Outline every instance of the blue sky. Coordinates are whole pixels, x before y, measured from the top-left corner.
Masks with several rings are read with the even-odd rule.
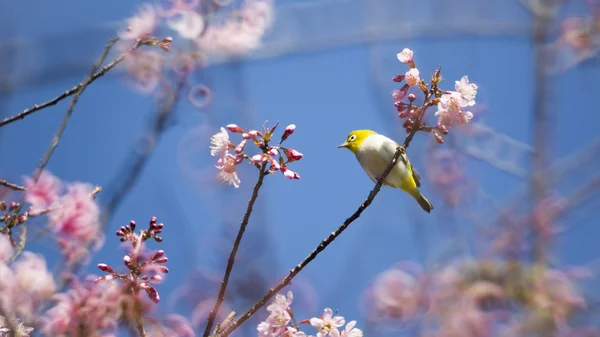
[[[271,284],[297,263],[359,206],[373,185],[349,151],[336,149],[350,130],[368,128],[401,140],[404,136],[389,93],[396,87],[390,78],[406,71],[406,66],[398,62],[395,55],[405,47],[415,50],[415,59],[424,78],[441,64],[448,89],[464,74],[480,86],[479,101],[486,111],[475,120],[520,142],[532,143],[532,45],[526,36],[515,33],[493,36],[477,35],[477,23],[487,21],[526,28],[532,24],[529,12],[516,1],[496,0],[473,7],[473,1],[457,1],[451,7],[439,1],[425,1],[416,6],[401,2],[388,13],[374,10],[377,14],[409,23],[439,25],[461,21],[467,27],[456,34],[440,34],[415,31],[415,37],[354,44],[284,55],[279,57],[212,66],[203,75],[215,93],[213,106],[200,111],[185,102],[178,107],[176,124],[168,129],[136,185],[113,217],[105,247],[88,268],[95,273],[95,263],[104,262],[119,266],[122,258],[111,232],[133,219],[144,225],[152,215],[165,223],[164,241],[160,246],[169,256],[170,275],[159,288],[164,299],[196,268],[203,265],[221,275],[220,250],[227,251],[230,243],[216,239],[240,221],[257,173],[250,166],[239,168],[243,186],[237,189],[213,183],[200,183],[182,169],[181,156],[195,169],[217,174],[208,148],[210,135],[223,125],[235,123],[248,128],[259,128],[265,120],[298,126],[287,145],[304,153],[304,158],[291,167],[302,175],[300,181],[289,181],[279,174],[267,177],[242,246],[243,252],[260,254],[257,264]],[[328,249],[301,273],[302,280],[312,285],[318,300],[306,315],[315,315],[325,306],[339,309],[344,316],[361,321],[359,300],[362,292],[375,275],[401,260],[416,260],[422,263],[424,249],[430,260],[448,240],[442,239],[454,222],[469,236],[474,231],[466,219],[445,209],[442,201],[425,178],[423,192],[437,206],[433,214],[424,214],[409,197],[393,189],[383,189],[371,207]],[[119,75],[113,74],[92,84],[82,97],[48,169],[65,181],[81,181],[102,185],[108,183],[125,160],[154,108],[151,98],[132,92]],[[139,3],[110,0],[98,3],[64,0],[61,4],[40,2],[33,11],[28,3],[2,2],[3,37],[38,42],[49,36],[57,37],[69,52],[61,53],[47,44],[14,59],[17,74],[32,74],[68,64],[64,60],[95,59],[112,33],[107,28],[87,39],[84,32],[130,16]],[[598,117],[594,110],[595,80],[600,74],[597,64],[590,62],[551,78],[552,137],[549,144],[552,158],[558,160],[597,140]],[[60,122],[66,106],[65,102],[3,128],[0,133],[0,175],[14,182],[33,171]],[[573,209],[559,224],[570,229],[558,236],[553,249],[559,265],[586,264],[597,258],[596,238],[598,234],[591,211],[598,202],[598,196]],[[48,78],[45,82],[18,87],[2,99],[1,114],[5,117],[52,97],[79,82],[87,72],[87,65],[78,73]],[[503,204],[525,181],[468,156],[463,170],[479,182],[484,192]],[[567,195],[597,173],[598,165],[591,162],[578,173],[561,176],[556,190]],[[430,135],[417,135],[408,152],[416,168],[424,172],[425,147],[432,144]],[[344,6],[338,17],[356,17],[366,7],[358,0],[354,6]],[[357,31],[364,23],[333,19],[335,26]],[[27,248],[47,252],[51,243],[37,241]],[[241,264],[236,277],[243,278],[252,264]],[[337,31],[321,31],[322,37],[334,36]],[[425,232],[427,246],[415,237]],[[60,36],[74,36],[69,40],[60,40]],[[303,1],[285,1],[282,6]],[[279,21],[274,28],[286,26]],[[284,30],[272,33],[286,35]]]

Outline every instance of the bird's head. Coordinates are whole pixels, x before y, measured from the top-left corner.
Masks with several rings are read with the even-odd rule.
[[[345,142],[337,146],[339,148],[348,148],[351,152],[356,153],[366,138],[371,135],[376,134],[376,132],[369,130],[354,130],[349,133],[347,137]]]

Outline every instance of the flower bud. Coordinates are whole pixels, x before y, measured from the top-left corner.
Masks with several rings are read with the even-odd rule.
[[[408,98],[409,102],[411,102],[411,103],[415,101],[416,97],[412,92],[411,94],[409,94],[407,98]]]
[[[235,153],[238,154],[242,153],[247,141],[248,140],[244,139],[236,146],[235,151]]]
[[[230,124],[225,127],[230,131],[236,133],[243,133],[243,129],[237,125],[235,124]]]
[[[98,263],[98,268],[102,271],[112,273],[113,271],[113,269],[109,266],[105,264],[101,263],[99,265]]]
[[[159,270],[160,268],[161,272],[166,273],[170,272],[169,271],[169,269],[165,266],[159,266]]]
[[[164,250],[159,250],[152,256],[151,260],[155,260],[160,258],[164,256]]]
[[[285,148],[284,149],[284,153],[288,159],[288,162],[291,162],[299,160],[303,157],[303,154],[293,149]]]
[[[441,133],[444,135],[446,135],[450,132],[449,131],[445,125],[440,124],[436,126],[436,129]]]
[[[13,202],[15,201],[11,202],[9,207],[9,211],[12,211],[18,208],[21,205],[17,202]]]
[[[271,159],[271,166],[270,170],[275,171],[279,170],[280,168],[280,166],[276,159]]]
[[[156,263],[166,263],[168,260],[168,258],[164,256],[159,258],[158,258],[153,261]]]
[[[129,255],[125,255],[123,259],[125,265],[129,266],[130,263],[131,265],[131,257]]]
[[[145,289],[150,299],[156,303],[159,303],[160,298],[159,295],[157,291],[154,287],[149,287]]]
[[[132,222],[131,220],[129,226],[132,232],[133,231],[134,231],[136,227],[136,222],[132,220]]]
[[[295,130],[296,127],[295,124],[291,124],[287,126],[282,136],[281,140],[282,142],[288,138]]]
[[[260,164],[266,156],[263,154],[257,154],[253,156],[252,155],[251,160],[256,164]]]
[[[6,201],[2,200],[1,202],[0,200],[0,211],[5,211],[6,209]]]
[[[398,115],[398,117],[402,119],[407,118],[411,116],[411,114],[408,110],[405,110],[401,111]]]
[[[395,82],[401,82],[405,79],[405,75],[403,73],[402,75],[398,75],[394,76],[392,80]]]
[[[158,275],[154,275],[150,278],[150,282],[158,283],[162,281],[162,276]]]
[[[272,156],[277,156],[278,152],[276,148],[272,147],[271,147],[268,152],[269,155]]]
[[[434,137],[439,144],[444,144],[444,140],[442,136],[436,132],[434,132]]]
[[[406,83],[401,89],[392,91],[392,96],[395,101],[399,101],[403,99],[406,95],[408,91],[409,87],[408,83],[407,85]]]

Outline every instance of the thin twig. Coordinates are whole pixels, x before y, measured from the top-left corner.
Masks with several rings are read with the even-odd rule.
[[[143,324],[142,320],[139,314],[135,316],[136,324],[136,328],[137,328],[140,335],[140,337],[146,337],[147,335],[145,330]]]
[[[5,180],[0,180],[0,185],[1,185],[16,191],[25,191],[25,188],[22,186],[17,185],[9,182]]]
[[[136,49],[142,44],[139,40],[129,51],[121,55],[115,59],[98,71],[94,73],[84,81],[54,98],[41,104],[37,104],[15,115],[6,118],[0,121],[0,127],[7,125],[18,120],[22,119],[35,112],[51,106],[55,105],[64,99],[77,93],[86,85],[88,85],[104,75],[113,68],[125,59],[130,51]],[[84,83],[89,80],[89,83]]]
[[[63,134],[77,102],[80,96],[84,90],[93,80],[95,73],[105,60],[110,50],[119,39],[115,37],[110,40],[105,47],[99,59],[92,67],[88,76],[78,87],[67,110],[60,126],[52,140],[50,145],[44,156],[42,158],[37,168],[33,178],[34,183],[37,182],[46,165],[47,165]],[[24,222],[21,227],[18,244],[13,255],[12,260],[16,259],[25,247],[27,235],[27,222]],[[140,44],[136,43],[136,47]],[[25,200],[22,197],[22,202]]]
[[[118,38],[115,37],[110,40],[104,49],[98,61],[93,66],[89,74],[75,93],[67,110],[60,126],[52,140],[48,149],[44,156],[41,160],[35,173],[33,179],[36,183],[43,170],[49,161],[59,142],[65,130],[79,98],[85,89],[92,81],[95,73],[105,60],[112,46],[117,42]]]
[[[264,179],[268,171],[266,169],[266,163],[263,163],[260,168],[259,175],[256,184],[255,184],[251,198],[248,203],[247,209],[241,222],[239,230],[230,253],[225,272],[215,304],[208,317],[207,325],[206,325],[203,337],[208,337],[210,333],[219,309],[225,298],[225,294],[230,276],[235,260],[236,255],[244,233],[249,221],[256,200]]]

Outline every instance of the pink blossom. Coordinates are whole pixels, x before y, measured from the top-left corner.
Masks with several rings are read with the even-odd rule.
[[[33,301],[36,302],[49,298],[56,291],[56,286],[52,274],[48,271],[44,257],[41,255],[26,251],[25,251],[17,261],[12,266],[15,276],[20,288],[27,292]]]
[[[296,161],[302,159],[303,156],[304,155],[296,150],[288,148],[284,148],[284,153],[288,159],[289,163],[290,162]]]
[[[304,332],[300,331],[299,332],[296,328],[289,326],[288,326],[281,336],[282,337],[308,337]]]
[[[392,91],[392,97],[394,101],[399,101],[403,99],[406,95],[410,86],[407,84],[405,84],[401,89]]]
[[[376,277],[371,288],[371,293],[373,297],[373,304],[375,311],[375,315],[383,315],[379,318],[388,319],[386,318],[398,319],[403,321],[413,318],[420,308],[423,295],[420,282],[415,275],[399,268],[392,268],[383,272]]]
[[[100,243],[103,239],[103,235],[99,227],[99,217],[100,211],[96,201],[90,196],[93,190],[93,186],[89,184],[79,183],[73,183],[67,187],[67,193],[59,199],[61,207],[48,213],[51,229],[60,236],[66,238],[73,240],[81,244],[96,243]]]
[[[12,257],[14,253],[14,249],[12,245],[8,236],[8,235],[3,234],[1,235],[0,236],[0,263],[3,263],[9,261]]]
[[[215,134],[211,137],[211,156],[215,156],[221,158],[223,158],[226,154],[230,144],[229,135],[225,128],[221,127],[219,132]],[[239,126],[235,125],[229,125],[228,128],[232,129]]]
[[[281,172],[283,173],[285,177],[291,180],[291,179],[295,179],[299,180],[300,179],[300,175],[298,173],[291,170],[284,166],[281,167]]]
[[[156,27],[158,23],[156,10],[152,5],[148,4],[144,4],[139,10],[136,15],[126,20],[128,26],[126,30],[118,33],[118,35],[121,40],[131,40],[140,39],[146,37],[153,32]]]
[[[330,333],[331,337],[361,337],[363,336],[363,332],[361,329],[355,328],[355,326],[357,322],[353,320],[346,325],[345,329],[341,331],[341,332],[336,329],[332,329]]]
[[[136,50],[129,53],[129,57],[124,60],[123,65],[127,72],[128,78],[133,84],[136,90],[142,93],[150,93],[158,86],[162,77],[161,73],[164,62],[164,56],[155,50]]]
[[[400,62],[407,64],[414,62],[413,57],[413,51],[407,48],[404,48],[401,52],[397,54],[397,57]]]
[[[461,305],[460,302],[453,305],[453,309],[448,311],[442,318],[438,336],[443,337],[487,337],[491,335],[491,321],[486,314],[474,306],[468,305]]]
[[[451,127],[455,125],[460,125],[468,123],[472,119],[473,115],[472,112],[462,110],[461,103],[463,99],[460,93],[454,91],[447,94],[442,95],[440,99],[440,103],[438,105],[438,110],[434,115],[439,117],[438,123],[447,127]]]
[[[292,291],[288,291],[287,296],[281,295],[282,294],[277,294],[273,300],[273,302],[267,307],[267,311],[272,312],[279,309],[286,311],[290,310],[290,306],[293,300],[293,295]]]
[[[205,25],[204,18],[200,14],[195,11],[191,10],[179,10],[174,13],[167,20],[167,25],[173,30],[177,31],[180,36],[185,39],[192,40],[198,38],[204,29]]]
[[[463,76],[460,81],[455,81],[455,88],[456,92],[460,93],[460,100],[459,102],[461,107],[470,106],[475,105],[475,99],[477,92],[478,86],[473,83],[469,83],[468,76]]]
[[[62,187],[62,182],[48,171],[44,170],[39,177],[38,181],[36,183],[32,178],[26,177],[24,180],[24,187],[26,188],[25,195],[25,199],[34,209],[39,210],[47,208],[57,201]]]
[[[223,157],[219,159],[216,166],[220,171],[218,175],[219,179],[224,182],[234,186],[236,188],[238,188],[241,182],[236,171],[239,160],[234,156],[228,153],[226,153]]]
[[[338,328],[344,325],[345,321],[344,317],[340,316],[333,316],[333,311],[329,308],[325,308],[323,315],[319,318],[312,318],[309,320],[310,324],[314,327],[319,331],[316,336],[319,337],[324,337],[329,335],[332,329]]]
[[[51,336],[60,336],[79,329],[83,327],[90,337],[99,337],[116,333],[118,322],[122,313],[121,304],[126,298],[121,287],[115,282],[93,282],[91,278],[81,283],[75,279],[72,286],[67,292],[56,295],[56,304],[48,310],[42,319],[43,326],[41,331],[45,334]]]
[[[405,82],[410,86],[414,86],[418,84],[420,80],[419,74],[419,70],[416,68],[412,68],[406,72],[405,75]]]

